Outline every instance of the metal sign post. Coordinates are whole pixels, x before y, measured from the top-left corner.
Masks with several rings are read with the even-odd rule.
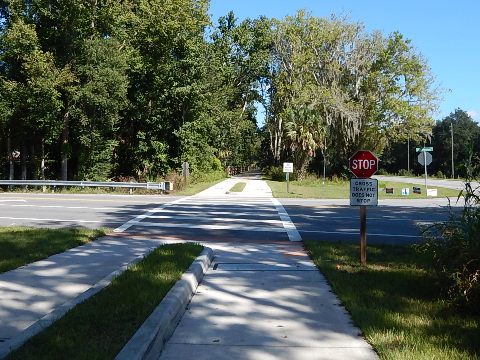
[[[424,166],[425,180],[425,186],[426,192],[428,195],[428,191],[427,178],[428,177],[427,170],[427,166],[431,164],[432,160],[432,156],[429,151],[433,151],[433,147],[424,147],[422,148],[416,148],[416,151],[421,153],[418,156],[418,162],[422,165]]]
[[[293,163],[285,162],[283,164],[283,171],[286,175],[287,187],[287,193],[289,193],[289,173],[292,173],[293,171]]]
[[[423,154],[424,165],[425,179],[425,185],[427,195],[428,193],[427,176],[428,176],[427,173],[427,162],[426,153],[428,152],[424,151]]]
[[[289,174],[287,171],[286,175],[287,185],[287,193],[289,193]]]

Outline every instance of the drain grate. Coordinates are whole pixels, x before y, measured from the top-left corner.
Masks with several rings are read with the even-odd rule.
[[[285,263],[268,264],[262,263],[214,263],[213,270],[241,271],[317,271],[316,267],[313,264]]]

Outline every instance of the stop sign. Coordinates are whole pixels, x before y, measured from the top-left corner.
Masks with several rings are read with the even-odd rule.
[[[349,160],[349,166],[350,170],[356,177],[361,178],[368,178],[377,172],[378,168],[378,159],[371,151],[365,150],[358,150]]]

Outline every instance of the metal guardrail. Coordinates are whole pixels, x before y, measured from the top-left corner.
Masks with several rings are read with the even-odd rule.
[[[158,183],[150,182],[145,183],[125,182],[106,182],[84,181],[68,181],[46,180],[0,180],[0,185],[17,186],[51,186],[55,187],[60,186],[93,187],[127,188],[131,189],[136,188],[141,188],[151,190],[161,190],[166,191],[173,190],[173,183],[169,182],[162,182]]]

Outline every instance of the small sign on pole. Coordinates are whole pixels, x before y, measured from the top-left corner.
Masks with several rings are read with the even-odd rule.
[[[428,148],[422,148],[419,155],[418,156],[418,162],[422,165],[424,166],[425,178],[425,185],[426,191],[428,194],[428,190],[427,179],[428,178],[427,171],[427,166],[431,164],[432,160],[432,155],[427,151],[431,151],[434,149],[430,147]]]
[[[378,205],[378,180],[369,178],[377,172],[379,159],[370,151],[366,150],[358,150],[349,160],[349,169],[358,179],[350,179],[350,206],[360,206],[360,255],[361,265],[366,266],[366,242],[367,238],[366,233],[366,228],[367,206],[374,206]]]
[[[350,179],[350,206],[378,206],[378,179]]]
[[[289,173],[293,173],[293,163],[289,162],[284,162],[283,165],[283,171],[286,175],[287,185],[287,193],[289,193]]]
[[[433,147],[425,147],[421,148],[416,148],[416,152],[429,152],[433,151]]]
[[[293,163],[289,162],[284,162],[283,165],[283,172],[286,173],[293,173]]]

